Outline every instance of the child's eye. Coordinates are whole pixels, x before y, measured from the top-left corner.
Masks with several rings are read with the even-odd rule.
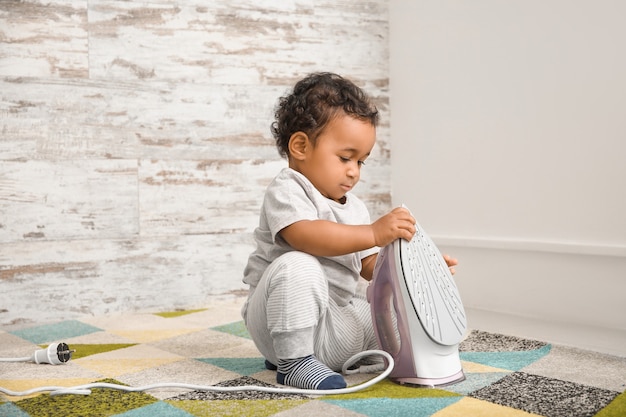
[[[348,157],[339,156],[341,162],[346,163],[348,163],[353,160],[352,159]],[[357,160],[357,163],[359,167],[365,165],[365,161],[359,160]]]

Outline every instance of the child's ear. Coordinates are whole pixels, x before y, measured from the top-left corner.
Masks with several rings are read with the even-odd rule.
[[[294,158],[298,160],[303,160],[305,157],[307,149],[307,146],[310,146],[309,140],[307,135],[303,132],[300,131],[293,134],[290,138],[288,146],[289,150],[289,155]]]

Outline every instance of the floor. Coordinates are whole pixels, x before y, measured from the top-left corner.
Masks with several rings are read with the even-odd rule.
[[[25,362],[0,362],[0,387],[12,395],[0,394],[0,417],[73,416],[175,417],[206,416],[267,416],[302,417],[323,415],[385,417],[402,416],[551,416],[626,416],[626,358],[612,356],[477,330],[473,330],[459,347],[466,381],[444,387],[430,388],[405,387],[386,380],[356,393],[330,396],[310,396],[252,391],[215,392],[206,390],[208,386],[276,385],[275,372],[268,370],[241,322],[239,310],[243,301],[241,297],[218,297],[204,309],[191,311],[159,312],[118,316],[88,317],[76,320],[0,329],[0,358],[23,358],[55,341],[63,341],[76,351],[68,363],[55,366]],[[93,387],[90,395],[71,394],[49,395],[58,387],[73,387],[97,382],[123,385],[148,390],[131,392],[108,388]],[[347,376],[349,386],[358,384],[375,376],[370,373]],[[193,385],[185,388],[149,386],[164,383],[184,383]],[[44,392],[25,393],[41,387],[50,388]]]

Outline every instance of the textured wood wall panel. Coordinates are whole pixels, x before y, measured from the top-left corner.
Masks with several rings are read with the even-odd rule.
[[[330,67],[335,70],[343,69],[352,76],[361,79],[386,81],[388,77],[388,52],[387,1],[355,2],[259,2],[247,1],[232,1],[150,2],[98,1],[90,5],[89,16],[90,38],[90,76],[120,78],[194,80],[210,79],[217,83],[233,84],[290,84],[304,73]]]
[[[252,243],[248,234],[208,234],[189,236],[178,235],[124,240],[104,239],[44,241],[25,241],[0,246],[0,264],[4,265],[0,272],[3,325],[64,319],[84,315],[94,315],[136,310],[153,311],[167,309],[204,307],[210,294],[224,294],[240,288],[241,272],[241,256],[249,251]]]
[[[137,219],[138,214],[137,193],[137,162],[132,160],[74,160],[54,161],[29,160],[24,162],[4,161],[0,167],[0,201],[2,201],[3,214],[0,225],[0,242],[7,243],[23,240],[90,239],[111,238],[133,236],[138,234]]]
[[[158,310],[202,306],[208,295],[242,290],[241,273],[253,245],[251,234],[258,221],[258,212],[265,187],[285,164],[276,151],[269,129],[276,101],[298,79],[311,71],[335,71],[351,78],[373,96],[382,114],[378,143],[355,191],[367,202],[374,218],[390,208],[390,191],[388,93],[388,7],[386,1],[343,2],[317,1],[173,1],[34,0],[0,2],[0,324],[32,321],[44,312],[51,320],[130,310]]]

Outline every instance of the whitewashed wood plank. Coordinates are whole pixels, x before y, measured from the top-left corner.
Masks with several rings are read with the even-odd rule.
[[[376,1],[363,4],[307,3],[276,2],[271,6],[254,2],[215,2],[190,5],[178,3],[147,3],[112,1],[101,1],[89,7],[91,76],[127,79],[141,79],[162,78],[182,80],[200,80],[208,78],[213,82],[228,84],[291,83],[310,71],[325,70],[347,73],[357,78],[382,80],[388,77],[388,25],[386,1]]]
[[[247,257],[254,247],[248,236],[233,234],[216,235],[172,236],[160,238],[117,240],[102,239],[31,242],[0,244],[0,326],[33,322],[41,323],[43,311],[47,321],[65,320],[88,315],[100,315],[134,311],[169,311],[180,308],[197,308],[206,306],[211,295],[228,294],[243,289],[242,276]]]
[[[87,0],[55,0],[51,1],[0,1],[0,76],[46,76],[76,78],[84,78],[88,76],[88,61]]]
[[[79,160],[49,162],[45,161],[3,162],[0,166],[0,243],[23,240],[90,239],[104,239],[114,237],[130,237],[138,234],[137,171],[136,161],[120,160]]]
[[[74,80],[43,78],[8,78],[0,79],[0,142],[0,159],[10,160],[43,159],[51,160],[92,158],[99,159],[137,158],[137,135],[128,127],[130,115],[123,103],[124,97],[130,95],[137,86],[120,83],[100,83],[87,80]]]
[[[171,85],[166,82],[128,82],[79,80],[67,81],[36,78],[0,79],[0,159],[144,158],[178,159],[245,159],[276,158],[278,154],[271,138],[269,126],[272,120],[275,103],[285,89],[273,86],[228,86],[204,83]]]
[[[268,184],[287,162],[279,160],[272,161],[260,160],[245,161],[239,160],[215,160],[193,161],[171,160],[141,160],[139,170],[140,192],[140,226],[142,236],[179,234],[224,233],[251,233],[258,224],[258,217],[264,191]]]

